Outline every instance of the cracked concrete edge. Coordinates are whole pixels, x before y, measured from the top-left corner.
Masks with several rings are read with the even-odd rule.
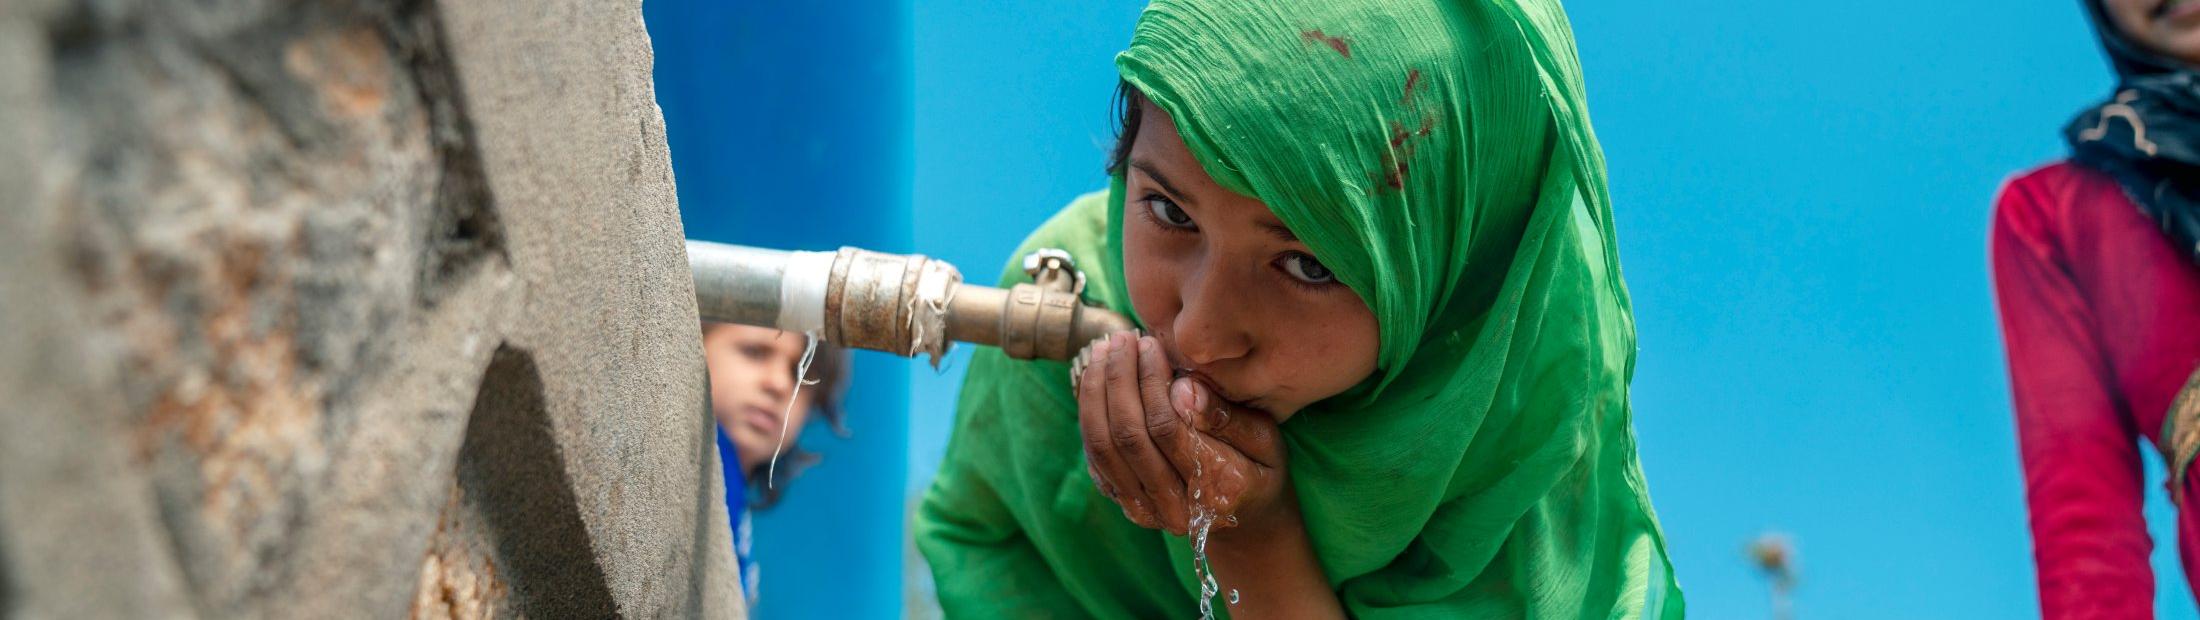
[[[448,356],[416,355],[397,360],[366,390],[392,396],[363,404],[360,424],[335,451],[336,469],[347,478],[315,498],[307,513],[313,515],[292,551],[297,573],[282,596],[271,597],[271,615],[292,617],[399,616],[413,604],[423,556],[433,552],[428,545],[452,488],[419,482],[453,480],[471,410],[503,326],[514,320],[520,292],[509,270],[498,262],[480,270],[434,311],[390,336]],[[417,518],[391,518],[399,513]]]
[[[696,511],[705,535],[697,537],[695,553],[705,559],[694,566],[693,580],[702,586],[693,591],[689,605],[697,617],[739,620],[748,617],[747,600],[741,588],[739,570],[735,562],[730,514],[726,508],[727,490],[715,440],[716,422],[710,411],[710,402],[707,395],[698,406],[701,413],[701,434],[708,438],[702,443],[700,458],[706,472],[699,481],[703,502]],[[701,375],[707,389],[708,383],[707,369],[698,367],[694,370]]]
[[[721,497],[694,492],[715,476],[714,446],[706,412],[697,319],[663,124],[651,86],[652,55],[636,1],[522,7],[453,2],[442,7],[463,96],[474,109],[495,108],[501,113],[473,117],[485,169],[507,231],[512,260],[528,292],[522,316],[509,335],[511,344],[533,352],[546,380],[554,430],[598,561],[622,614],[733,616],[740,607]],[[622,376],[623,381],[591,385],[590,377]]]

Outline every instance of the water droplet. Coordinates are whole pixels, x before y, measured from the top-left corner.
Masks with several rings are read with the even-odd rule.
[[[1240,594],[1238,590],[1232,587],[1228,593],[1228,599],[1229,604],[1234,605],[1238,604],[1240,601]]]

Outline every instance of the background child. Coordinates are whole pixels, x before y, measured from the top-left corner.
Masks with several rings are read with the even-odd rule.
[[[757,598],[758,568],[750,556],[752,539],[750,511],[768,509],[786,493],[789,482],[804,468],[820,458],[795,444],[813,412],[828,422],[837,434],[845,435],[844,414],[839,404],[849,379],[847,354],[841,347],[820,342],[803,378],[810,383],[796,390],[796,374],[808,341],[803,336],[768,328],[731,324],[705,323],[702,329],[706,364],[709,368],[712,411],[718,423],[718,443],[727,489],[727,502],[745,594],[753,606]],[[775,472],[771,462],[775,454],[780,458]]]

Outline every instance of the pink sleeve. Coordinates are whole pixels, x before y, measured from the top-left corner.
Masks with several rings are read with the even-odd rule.
[[[1991,235],[1992,264],[2010,371],[2043,618],[2152,618],[2153,584],[2149,558],[2151,543],[2142,514],[2143,486],[2137,443],[2140,435],[2111,388],[2113,376],[2094,329],[2095,318],[2071,264],[2055,207],[2060,196],[2021,177],[2007,186],[1998,202]]]

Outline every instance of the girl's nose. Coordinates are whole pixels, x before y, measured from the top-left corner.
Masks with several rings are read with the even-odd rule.
[[[783,401],[791,397],[795,376],[796,368],[791,365],[762,365],[759,369],[765,375],[759,383],[766,396],[775,400]]]
[[[1181,307],[1173,322],[1176,348],[1193,366],[1205,366],[1245,356],[1252,348],[1252,340],[1241,317],[1245,299],[1221,278],[1216,277],[1213,265],[1185,279],[1181,292]]]

